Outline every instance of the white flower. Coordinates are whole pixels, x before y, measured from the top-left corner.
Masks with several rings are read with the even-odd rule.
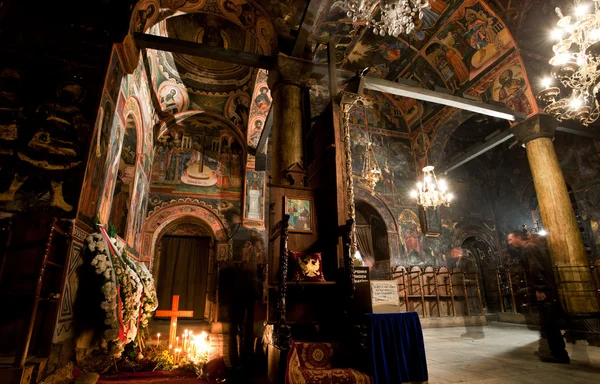
[[[99,241],[96,246],[98,251],[101,252],[103,252],[107,250],[106,245],[105,246],[104,242]]]
[[[91,242],[93,242],[93,238],[94,239],[92,235],[88,235],[85,239],[88,243]]]
[[[92,235],[95,239],[99,240],[102,239],[103,235],[102,237],[102,234],[98,233],[93,233]]]
[[[96,245],[96,243],[92,241],[88,243],[88,247],[92,252],[95,251]]]

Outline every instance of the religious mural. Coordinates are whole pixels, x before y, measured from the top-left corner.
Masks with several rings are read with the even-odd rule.
[[[220,195],[224,197],[238,198],[242,189],[244,146],[235,132],[214,121],[208,116],[187,119],[170,128],[168,132],[162,135],[156,145],[152,178],[153,191],[159,193],[185,194],[189,195],[200,194],[208,196],[213,195]]]
[[[104,183],[101,189],[101,195],[99,201],[98,216],[101,223],[107,223],[110,213],[114,186],[122,148],[124,132],[124,126],[118,117],[113,120],[113,127],[111,131],[111,139],[107,151],[108,152],[105,168],[103,173],[105,176]]]
[[[115,105],[113,97],[118,97],[119,88],[117,76],[120,80],[123,76],[116,51],[113,51],[109,67],[109,71],[106,77],[105,86],[97,116],[96,123],[90,146],[90,150],[80,203],[78,219],[93,228],[94,220],[100,207],[100,202],[105,175],[107,160],[109,156],[109,147],[114,141],[113,133],[117,124],[118,118],[115,112]]]
[[[365,165],[365,159],[367,147],[369,142],[371,143],[374,156],[382,173],[381,179],[377,184],[375,189],[379,194],[392,196],[401,192],[404,193],[407,180],[413,180],[416,176],[414,158],[410,143],[407,139],[390,134],[391,132],[374,128],[355,125],[351,125],[351,140],[352,162],[353,172],[359,185],[361,182],[359,176],[363,173]]]
[[[233,242],[233,260],[236,261],[247,262],[259,264],[266,263],[267,261],[267,251],[264,231],[260,231],[256,229],[245,229],[239,231]]]
[[[146,216],[149,191],[149,184],[142,169],[138,166],[136,174],[133,196],[131,200],[125,238],[127,244],[130,249],[138,251],[141,244],[141,240],[140,236],[144,220]]]
[[[116,164],[117,173],[115,179],[115,184],[110,189],[112,192],[112,201],[109,222],[116,227],[117,233],[121,238],[125,238],[125,231],[127,223],[127,218],[131,204],[131,199],[133,191],[137,159],[137,151],[138,147],[137,136],[137,128],[135,122],[131,116],[128,116],[121,152]]]
[[[485,101],[491,100],[499,102],[503,104],[509,109],[524,113],[526,115],[530,115],[537,111],[537,105],[533,96],[529,90],[528,80],[524,70],[524,67],[519,57],[514,54],[492,70],[480,81],[465,93],[476,96]]]
[[[266,188],[265,179],[266,172],[262,171],[246,170],[245,202],[244,211],[244,226],[260,227],[264,226]]]
[[[419,253],[421,250],[421,243],[423,236],[422,234],[418,216],[413,210],[406,209],[399,215],[399,221],[401,229],[401,242],[405,256],[406,254],[407,261],[411,259],[419,259]]]
[[[254,168],[253,157],[246,154],[246,146],[258,143],[271,103],[270,92],[266,84],[267,72],[263,70],[254,70],[247,66],[225,63],[200,57],[149,50],[147,68],[161,108],[160,116],[167,120],[173,115],[178,123],[168,122],[169,129],[157,136],[151,170],[148,174],[152,192],[150,206],[177,198],[194,197],[212,205],[227,216],[233,226],[243,220],[246,191],[246,171]],[[225,48],[268,55],[275,50],[277,40],[271,19],[272,15],[249,1],[220,0],[214,3],[198,2],[176,2],[159,4],[152,0],[138,4],[132,27],[136,31],[150,28],[150,33]],[[157,18],[155,10],[165,7],[184,12],[152,25]],[[193,115],[196,111],[222,117],[228,121],[216,123],[212,118],[201,120],[183,117],[182,113]],[[264,226],[264,186],[260,190],[261,200],[260,219],[254,219],[257,213],[251,212],[250,224]]]
[[[267,85],[268,72],[262,69],[258,71],[254,88],[252,103],[250,107],[250,115],[247,133],[247,141],[249,146],[257,147],[264,125],[267,116],[270,110],[272,101],[270,91]]]
[[[448,49],[454,50],[452,55],[462,59],[464,66],[469,69],[471,79],[479,73],[494,60],[499,57],[514,45],[509,31],[499,19],[493,16],[487,6],[478,0],[468,0],[450,19],[446,25],[436,36],[440,43]],[[452,69],[458,74],[463,69],[458,65]]]

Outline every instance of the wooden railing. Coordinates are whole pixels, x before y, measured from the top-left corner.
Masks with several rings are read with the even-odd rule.
[[[458,268],[410,266],[397,266],[392,269],[392,278],[397,281],[399,298],[404,310],[418,312],[421,317],[434,317],[483,315],[484,312],[478,272],[465,272]]]

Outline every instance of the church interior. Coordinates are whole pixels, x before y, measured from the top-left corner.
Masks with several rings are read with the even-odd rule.
[[[600,10],[600,0],[104,0],[44,2],[0,0],[0,384],[7,383],[391,383],[592,383],[600,377]],[[519,230],[519,238],[549,257],[553,299],[570,359],[550,362],[542,358],[557,342],[547,333],[548,311],[536,304],[550,302],[530,283],[525,252],[506,241]]]

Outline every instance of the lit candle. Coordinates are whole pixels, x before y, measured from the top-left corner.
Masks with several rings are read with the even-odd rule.
[[[179,336],[177,336],[176,339],[176,349],[178,347],[179,341]]]
[[[160,338],[161,334],[159,333],[157,333],[157,346],[161,345],[160,344]]]

